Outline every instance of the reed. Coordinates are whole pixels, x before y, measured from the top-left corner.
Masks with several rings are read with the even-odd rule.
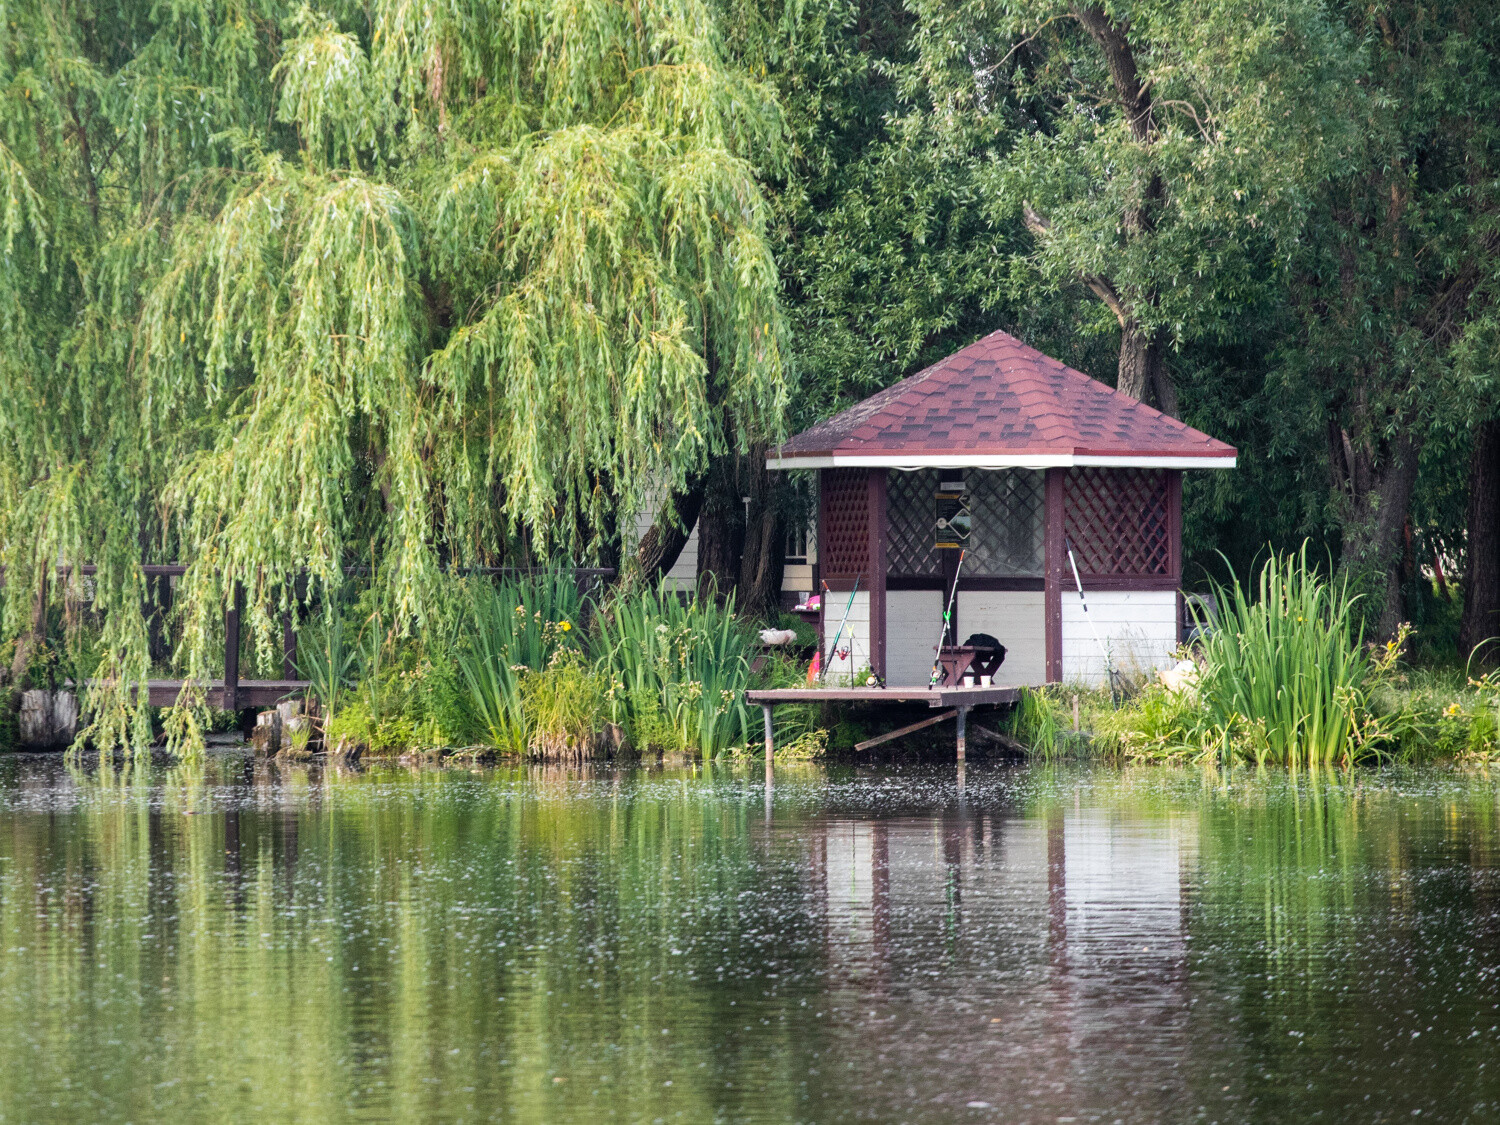
[[[1376,662],[1364,644],[1356,612],[1357,599],[1342,580],[1329,580],[1308,565],[1306,544],[1298,553],[1269,559],[1261,569],[1253,599],[1236,577],[1229,587],[1218,586],[1219,620],[1199,622],[1207,632],[1202,643],[1203,666],[1198,685],[1206,742],[1291,765],[1320,764],[1357,757]]]
[[[505,578],[497,587],[485,584],[473,588],[464,633],[457,647],[457,660],[474,720],[494,748],[523,754],[531,748],[534,723],[528,714],[538,703],[536,685],[526,690],[525,679],[544,673],[560,650],[582,654],[582,630],[579,625],[587,607],[571,573],[558,567],[522,576]]]
[[[751,629],[735,616],[732,597],[722,604],[711,595],[680,596],[675,589],[666,586],[621,591],[598,616],[599,668],[609,676],[611,719],[624,725],[637,746],[715,755],[747,740],[750,722],[743,696],[750,676]]]
[[[335,607],[329,607],[316,625],[302,628],[297,649],[296,666],[300,676],[309,682],[309,694],[316,700],[322,721],[325,725],[332,720],[350,699],[360,678],[362,659],[359,643],[351,643],[346,634],[343,617]]]

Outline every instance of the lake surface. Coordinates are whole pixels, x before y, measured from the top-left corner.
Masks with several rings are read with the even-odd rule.
[[[283,770],[225,754],[196,769],[68,770],[58,757],[0,759],[0,1121],[796,1121],[823,1122],[1496,1121],[1500,1115],[1500,778],[1453,770],[1306,775],[1035,767],[868,769],[806,767],[779,771],[771,798],[754,769]]]

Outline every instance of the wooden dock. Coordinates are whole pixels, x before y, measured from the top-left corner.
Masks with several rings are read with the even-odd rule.
[[[949,709],[956,722],[957,758],[963,762],[966,751],[966,718],[968,710],[977,706],[995,705],[1017,702],[1022,689],[1018,687],[952,686],[928,687],[868,687],[826,688],[818,687],[753,690],[746,693],[746,701],[762,707],[767,771],[769,776],[773,754],[773,708],[781,703],[834,702],[869,704],[902,704],[925,703],[932,709]],[[891,733],[890,737],[932,725],[939,720],[928,720]],[[861,748],[886,740],[882,738],[861,744]]]

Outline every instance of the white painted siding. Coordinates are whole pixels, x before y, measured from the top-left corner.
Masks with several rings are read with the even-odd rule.
[[[823,597],[823,633],[825,649],[824,660],[827,671],[827,679],[830,683],[849,684],[853,675],[871,665],[869,593],[863,588],[855,593],[852,603],[848,591],[825,593]],[[829,655],[841,623],[845,624],[836,646],[845,656]],[[848,618],[845,622],[845,608],[848,607]]]
[[[958,638],[960,642],[974,633],[988,633],[1006,646],[1006,657],[994,682],[998,686],[1040,685],[1046,681],[1045,594],[1041,591],[960,591],[957,600]]]
[[[889,685],[909,687],[926,685],[929,681],[942,618],[942,593],[937,590],[911,591],[888,591],[886,595],[886,680]]]
[[[794,592],[800,595],[809,594],[814,590],[812,573],[813,569],[812,564],[799,564],[789,563],[785,566],[782,586],[782,590],[786,592]]]
[[[681,589],[686,590],[693,586],[697,579],[698,543],[698,529],[695,521],[688,539],[676,562],[666,576],[668,581],[675,581]],[[631,542],[632,546],[638,545],[654,523],[661,501],[659,497],[647,502],[643,510],[637,513],[634,522],[634,534]]]
[[[1096,686],[1105,682],[1105,662],[1094,629],[1109,648],[1116,670],[1128,676],[1140,675],[1168,665],[1177,644],[1176,594],[1172,591],[1086,591],[1088,614],[1086,619],[1075,589],[1064,588],[1062,599],[1062,673],[1064,682],[1080,682]]]

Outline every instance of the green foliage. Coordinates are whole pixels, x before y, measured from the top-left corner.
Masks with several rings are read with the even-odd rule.
[[[592,670],[576,649],[558,648],[544,670],[521,672],[519,680],[520,715],[527,729],[527,750],[549,758],[590,755],[608,712],[609,681],[604,673]]]
[[[1060,694],[1057,689],[1037,688],[1023,688],[1017,702],[1007,716],[1006,731],[1036,756],[1049,757],[1057,753],[1062,746],[1061,735],[1069,721]]]
[[[1414,761],[1432,758],[1490,761],[1500,758],[1500,673],[1494,672],[1469,680],[1460,673],[1444,670],[1407,671],[1381,684],[1375,693],[1375,709],[1381,717],[1379,728],[1390,753],[1401,760]]]
[[[554,689],[537,684],[572,667],[575,661],[558,662],[558,656],[581,656],[585,605],[572,573],[558,567],[502,581],[497,588],[487,583],[473,585],[455,647],[458,667],[467,691],[470,709],[489,745],[516,753],[532,748],[534,737],[551,738],[561,729],[571,729],[567,723],[549,725],[544,717],[557,711],[546,694]],[[563,696],[574,694],[569,687],[557,685]],[[531,710],[540,704],[543,713],[534,717]]]
[[[129,691],[148,674],[140,558],[189,564],[177,591],[180,669],[197,684],[182,701],[191,706],[216,669],[223,615],[237,581],[248,589],[247,628],[261,647],[272,645],[296,575],[335,600],[350,565],[370,566],[385,622],[400,634],[432,626],[446,594],[439,567],[600,550],[654,489],[679,485],[713,454],[779,436],[788,389],[778,285],[759,173],[784,162],[783,126],[772,93],[727,58],[715,12],[697,2],[570,5],[563,0],[310,6],[278,0],[131,0],[104,8],[19,0],[0,28],[0,548],[9,635],[26,626],[29,602],[61,562],[99,564],[92,600],[104,623],[91,704],[95,739],[146,745],[150,718]]]
[[[325,744],[334,747],[345,737],[377,756],[396,754],[411,750],[465,745],[468,721],[463,694],[450,660],[430,658],[408,643],[387,661],[365,663],[365,672],[350,699],[324,725]]]
[[[1353,758],[1361,751],[1361,721],[1377,666],[1364,645],[1357,618],[1355,598],[1342,580],[1331,581],[1308,564],[1306,546],[1298,554],[1271,558],[1261,567],[1254,601],[1237,578],[1231,587],[1216,588],[1220,612],[1217,622],[1200,622],[1206,627],[1198,689],[1208,730],[1223,738],[1242,738],[1253,755],[1291,764],[1320,764]]]
[[[722,606],[715,598],[696,593],[685,597],[669,586],[621,590],[598,614],[599,666],[609,678],[610,718],[624,725],[636,747],[717,754],[748,740],[751,723],[743,695],[749,681],[751,626],[735,617],[732,597]]]
[[[361,662],[361,650],[348,639],[343,615],[330,606],[317,621],[305,623],[298,637],[297,670],[300,677],[309,681],[309,697],[315,702],[325,723],[337,716],[358,682]]]

